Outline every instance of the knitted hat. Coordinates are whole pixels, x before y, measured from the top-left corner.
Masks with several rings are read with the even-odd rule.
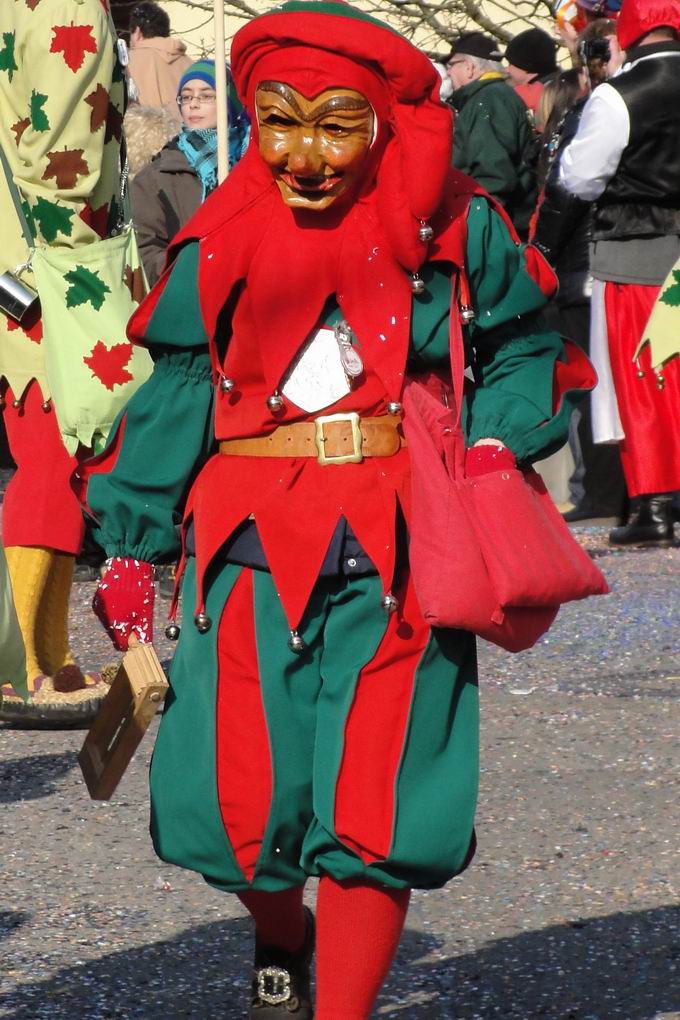
[[[208,59],[202,59],[192,64],[180,79],[177,91],[178,96],[189,81],[200,80],[214,89],[216,88],[215,61]],[[230,113],[240,114],[242,106],[237,94],[232,77],[231,70],[227,64],[227,78],[228,100],[230,108]]]
[[[547,75],[558,70],[556,59],[557,44],[547,32],[538,28],[532,28],[520,33],[511,40],[506,49],[504,56],[508,63],[522,70],[541,76]]]
[[[497,41],[481,32],[474,31],[462,34],[454,43],[449,60],[456,55],[471,56],[486,60],[500,61],[502,57]]]
[[[192,64],[182,76],[178,85],[177,94],[179,95],[181,91],[189,81],[196,80],[202,81],[214,89],[216,88],[215,69],[215,63],[213,60],[203,59]],[[230,77],[228,71],[228,78]]]
[[[177,91],[177,97],[189,81],[200,80],[214,89],[216,88],[215,67],[215,61],[207,59],[202,59],[192,64],[180,79]],[[236,117],[244,120],[247,127],[250,123],[239,98],[234,84],[230,67],[227,64],[227,91],[230,122],[233,122]]]

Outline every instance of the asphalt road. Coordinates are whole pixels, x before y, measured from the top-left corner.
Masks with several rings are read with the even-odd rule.
[[[483,773],[478,820],[479,850],[470,871],[441,891],[415,894],[400,951],[374,1015],[409,1020],[544,1018],[553,1020],[676,1020],[680,1017],[679,807],[678,776],[680,657],[680,550],[608,553],[602,529],[580,529],[579,537],[598,559],[612,586],[612,595],[565,607],[549,635],[532,651],[515,657],[486,646],[481,651]],[[154,724],[110,804],[89,802],[75,759],[84,734],[77,731],[37,732],[0,727],[0,1017],[10,1020],[181,1020],[240,1020],[245,1014],[252,945],[250,926],[238,902],[213,891],[196,876],[157,861],[147,834],[148,801],[146,776],[154,735]],[[112,654],[89,611],[93,584],[74,588],[72,623],[76,648],[85,665],[101,665]]]

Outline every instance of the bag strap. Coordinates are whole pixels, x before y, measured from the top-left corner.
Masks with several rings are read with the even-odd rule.
[[[465,367],[465,350],[462,323],[469,324],[474,320],[475,316],[471,299],[469,283],[465,269],[465,258],[468,238],[467,219],[471,203],[476,196],[482,196],[504,223],[511,237],[519,244],[518,238],[513,225],[502,205],[482,188],[476,185],[473,190],[465,195],[465,204],[457,209],[457,225],[456,244],[457,258],[461,261],[453,280],[450,314],[450,339],[449,348],[454,398],[456,402],[456,421],[457,427],[461,425]]]
[[[10,193],[22,230],[30,254],[35,246],[35,242],[30,230],[21,202],[20,194],[16,184],[4,150],[0,147],[0,157]]]
[[[453,280],[450,314],[449,347],[452,381],[455,404],[456,428],[460,427],[462,415],[462,407],[464,384],[465,360],[465,350],[462,326],[462,315],[465,310],[471,310],[469,283],[468,282],[463,258],[463,264],[458,269]],[[460,229],[462,234],[463,252],[465,252],[467,243],[467,208]]]
[[[118,222],[114,229],[115,233],[122,233],[131,222],[132,218],[130,199],[129,182],[129,164],[127,142],[124,133],[121,135],[120,152],[120,169]]]

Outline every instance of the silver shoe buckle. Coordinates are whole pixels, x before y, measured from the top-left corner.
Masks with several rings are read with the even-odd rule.
[[[288,1001],[291,997],[291,977],[287,970],[273,966],[258,969],[257,976],[257,988],[259,1000],[268,1005],[278,1005]]]

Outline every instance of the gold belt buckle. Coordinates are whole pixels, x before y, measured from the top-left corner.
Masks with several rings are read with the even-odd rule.
[[[324,465],[334,464],[359,463],[363,461],[362,447],[362,437],[359,414],[354,412],[316,417],[315,422],[315,442],[317,450],[317,459],[319,464]],[[325,454],[325,445],[324,427],[326,423],[339,421],[350,422],[353,444],[353,453],[331,456]]]

